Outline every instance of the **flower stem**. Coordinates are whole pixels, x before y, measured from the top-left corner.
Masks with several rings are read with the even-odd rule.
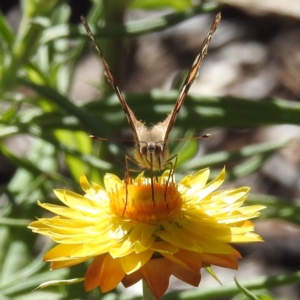
[[[144,279],[142,280],[143,286],[143,299],[146,300],[156,300],[156,299],[152,293],[150,289]]]

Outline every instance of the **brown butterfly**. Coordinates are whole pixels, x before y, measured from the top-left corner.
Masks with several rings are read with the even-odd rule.
[[[221,13],[218,13],[215,18],[202,44],[199,52],[184,82],[174,108],[165,120],[149,128],[145,126],[145,124],[136,119],[135,115],[129,107],[114,80],[111,70],[104,57],[102,52],[98,46],[92,33],[84,17],[82,15],[81,18],[82,22],[102,61],[105,69],[105,75],[112,87],[115,91],[121,104],[133,133],[134,139],[136,146],[133,153],[135,162],[143,168],[148,169],[152,171],[164,169],[167,165],[170,165],[172,171],[172,163],[170,162],[174,157],[170,157],[167,145],[169,135],[172,129],[178,113],[186,98],[188,91],[197,75],[204,57],[207,54],[208,46],[221,20]],[[210,135],[205,135],[201,137],[207,137]],[[98,138],[94,136],[90,136],[93,138]]]

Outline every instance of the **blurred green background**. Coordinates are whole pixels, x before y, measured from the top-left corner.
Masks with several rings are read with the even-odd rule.
[[[65,279],[84,276],[86,268],[84,264],[65,270],[50,272],[48,264],[42,262],[43,253],[52,246],[49,241],[34,234],[26,228],[29,222],[46,214],[36,205],[37,201],[58,203],[51,191],[55,188],[65,188],[81,193],[78,183],[81,172],[85,173],[88,179],[101,184],[104,173],[112,172],[122,177],[125,171],[124,157],[134,145],[126,119],[117,98],[103,76],[103,68],[80,21],[80,14],[85,16],[97,39],[99,44],[128,103],[138,118],[150,125],[162,121],[172,109],[184,76],[191,65],[216,13],[222,11],[222,21],[214,37],[203,65],[172,130],[170,146],[171,153],[179,155],[176,173],[177,178],[204,167],[210,167],[213,175],[226,165],[228,186],[250,185],[252,192],[247,203],[268,205],[257,227],[266,242],[262,245],[245,246],[238,248],[246,258],[245,268],[234,274],[240,279],[254,278],[240,282],[260,299],[300,299],[298,285],[281,290],[273,288],[299,282],[300,256],[300,232],[298,226],[300,222],[300,157],[299,152],[300,138],[300,62],[299,53],[300,16],[297,12],[297,2],[282,6],[284,1],[277,1],[269,7],[250,0],[242,2],[234,1],[109,0],[97,1],[25,0],[0,3],[0,154],[1,193],[0,200],[0,299],[107,299],[125,299],[123,288],[103,296],[97,289],[86,294],[81,283],[68,287],[52,287],[42,291],[30,292],[41,283],[53,279]],[[223,288],[204,280],[199,288],[180,299],[251,299],[233,283],[232,274],[219,276],[230,283]],[[210,132],[213,137],[201,141],[187,139]],[[108,141],[94,141],[89,138],[90,133],[108,139]],[[248,263],[256,266],[256,272],[249,272]],[[179,297],[177,293],[169,295],[170,300]]]

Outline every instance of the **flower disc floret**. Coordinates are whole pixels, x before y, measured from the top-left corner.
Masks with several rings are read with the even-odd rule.
[[[131,180],[131,184],[124,185],[120,188],[116,189],[109,193],[111,212],[120,218],[126,219],[143,223],[152,224],[156,224],[161,221],[169,220],[180,214],[181,210],[182,199],[177,187],[174,183],[167,184],[158,179],[152,183],[148,178],[139,177],[135,180]]]

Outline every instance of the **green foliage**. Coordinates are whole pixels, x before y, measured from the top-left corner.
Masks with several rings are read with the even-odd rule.
[[[92,101],[79,105],[71,101],[70,92],[74,76],[74,72],[90,43],[82,26],[70,24],[71,9],[66,1],[22,0],[22,19],[18,30],[15,34],[0,11],[0,150],[2,155],[14,165],[16,171],[1,187],[1,201],[7,204],[1,205],[0,234],[0,298],[21,300],[30,299],[88,299],[82,287],[77,290],[65,288],[50,288],[45,291],[29,292],[43,282],[71,277],[74,269],[49,272],[48,267],[42,260],[42,254],[36,255],[36,251],[44,253],[45,249],[40,249],[39,245],[46,243],[25,228],[27,223],[44,213],[36,206],[36,201],[47,202],[53,201],[52,189],[60,187],[78,190],[78,180],[82,171],[92,181],[102,184],[103,175],[108,171],[122,176],[124,172],[124,151],[118,147],[108,147],[112,142],[93,142],[88,136],[92,134],[113,140],[121,128],[128,128],[125,117],[122,113],[118,100],[107,92],[101,101]],[[171,138],[176,140],[188,128],[187,137],[192,137],[199,128],[257,126],[288,123],[300,125],[300,104],[277,99],[266,99],[258,101],[225,97],[209,98],[189,96],[185,106],[185,114],[179,116]],[[127,41],[133,36],[166,29],[199,14],[216,10],[216,6],[209,3],[194,8],[191,1],[150,0],[146,1],[134,0],[117,7],[118,3],[107,7],[94,0],[87,19],[97,38],[108,37],[104,47],[111,50],[114,37]],[[278,150],[286,146],[287,141],[257,145],[250,145],[233,152],[223,151],[198,159],[194,158],[198,150],[198,142],[183,140],[176,144],[173,153],[180,153],[177,165],[178,176],[205,166],[218,167],[233,161],[243,161],[228,171],[229,178],[239,178],[258,171],[265,160]],[[179,91],[162,92],[156,89],[145,94],[130,94],[125,96],[131,107],[143,121],[153,115],[151,122],[161,121],[171,109]],[[124,24],[112,24],[116,14],[123,14],[126,9],[156,9],[173,8],[166,16]],[[256,196],[249,201],[269,204],[275,209],[266,213],[265,217],[281,217],[299,224],[299,207],[278,211],[279,200]],[[13,137],[28,139],[27,155],[19,155],[6,144]],[[223,295],[220,289],[203,290],[198,299],[210,299]],[[89,294],[89,299],[100,299],[100,291],[94,291]],[[295,276],[289,281],[273,282],[272,287],[296,281]],[[237,295],[239,289],[231,285],[227,295]],[[84,276],[85,265],[76,269],[77,277]],[[270,288],[271,286],[260,280],[256,289]],[[119,54],[117,49],[110,52],[112,62]],[[195,299],[190,292],[184,299]],[[75,42],[76,47],[70,47],[70,41]],[[98,29],[98,24],[109,24]]]

